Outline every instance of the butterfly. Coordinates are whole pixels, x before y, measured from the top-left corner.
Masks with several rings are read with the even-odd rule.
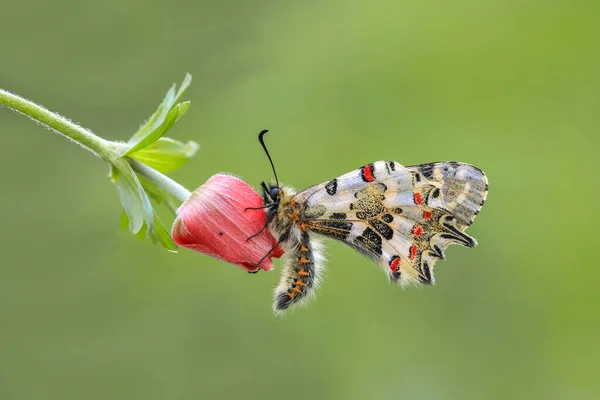
[[[281,246],[286,252],[281,279],[275,291],[274,312],[281,312],[314,296],[315,290],[323,275],[324,259],[319,235],[339,240],[379,264],[392,282],[402,285],[417,284],[432,285],[434,281],[433,269],[436,261],[445,258],[445,250],[451,243],[473,248],[477,244],[476,240],[465,233],[484,204],[488,190],[488,182],[484,173],[477,167],[462,162],[436,162],[405,167],[394,161],[379,161],[368,164],[339,177],[297,192],[290,187],[280,185],[263,137],[267,131],[263,130],[259,135],[259,140],[269,159],[276,181],[270,184],[261,183],[263,200],[267,218],[266,225],[278,240],[274,248]]]

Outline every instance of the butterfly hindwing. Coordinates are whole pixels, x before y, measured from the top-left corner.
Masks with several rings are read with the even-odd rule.
[[[475,246],[475,240],[464,233],[481,208],[487,192],[487,178],[478,168],[463,163],[443,162],[405,167],[393,161],[379,161],[367,165],[333,180],[314,186],[296,194],[294,200],[299,210],[300,220],[308,230],[340,240],[381,264],[391,280],[401,283],[420,282],[426,284],[434,283],[433,266],[436,260],[444,257],[444,251],[452,242],[470,247]]]

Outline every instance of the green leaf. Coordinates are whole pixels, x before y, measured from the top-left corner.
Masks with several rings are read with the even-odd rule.
[[[179,168],[196,154],[200,146],[195,141],[190,141],[186,143],[170,138],[162,137],[157,141],[129,156],[163,173],[171,172]]]
[[[126,212],[123,212],[120,219],[120,226],[122,230],[128,230],[129,226],[129,219]]]
[[[164,225],[156,213],[154,215],[154,224],[155,228],[152,232],[152,239],[160,244],[169,251],[176,252],[178,251],[178,247],[171,237],[170,232],[166,229]]]
[[[175,106],[167,115],[160,124],[156,126],[148,133],[138,142],[127,150],[122,156],[124,157],[129,155],[144,148],[153,143],[163,136],[175,123],[177,119],[179,112],[179,106]]]
[[[173,85],[168,91],[163,101],[156,111],[140,129],[132,136],[128,142],[132,146],[122,156],[126,156],[147,146],[159,139],[167,131],[182,117],[190,106],[190,102],[178,103],[185,93],[191,83],[191,75],[187,73],[185,78],[177,92],[175,92],[176,85]]]
[[[122,205],[128,218],[128,228],[134,234],[140,231],[144,222],[144,211],[142,203],[140,200],[135,187],[131,187],[126,179],[121,177],[117,169],[111,168],[111,177],[116,186],[120,199]]]
[[[175,97],[174,103],[175,103],[179,102],[191,84],[192,80],[192,78],[191,74],[187,73],[186,72],[186,76],[185,76]]]
[[[169,251],[174,252],[178,252],[178,246],[172,239],[169,232],[164,225],[157,214],[154,212],[154,228],[150,234],[152,241],[159,244],[163,247]],[[138,240],[142,240],[148,237],[148,230],[145,223],[142,228],[139,232],[135,235]],[[121,225],[123,229],[127,229],[128,222],[129,220],[127,214],[123,213],[121,217]]]
[[[188,110],[191,104],[190,100],[179,104],[179,110],[178,115],[176,119],[175,123],[179,121]]]
[[[144,125],[140,127],[138,131],[131,137],[128,143],[133,144],[138,142],[143,139],[146,135],[162,122],[168,113],[171,109],[175,101],[175,97],[176,93],[175,90],[176,86],[174,83],[167,92],[163,100],[157,109]]]
[[[133,234],[139,233],[145,222],[150,232],[152,231],[154,223],[153,210],[149,199],[146,193],[134,172],[128,163],[124,162],[117,167],[111,165],[111,178],[115,184],[120,197],[121,203],[128,217],[128,223],[129,229]]]

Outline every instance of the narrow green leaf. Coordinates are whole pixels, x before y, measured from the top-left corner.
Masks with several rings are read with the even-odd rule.
[[[155,112],[141,128],[132,136],[128,142],[135,150],[129,150],[125,155],[144,147],[139,146],[140,142],[148,145],[162,135],[154,134],[156,130],[163,125],[165,121],[176,106],[187,105],[181,107],[175,119],[175,122],[183,116],[189,107],[189,102],[178,104],[181,99],[191,84],[192,78],[188,72],[176,93],[176,84],[169,89],[162,102]],[[146,141],[145,138],[153,134],[154,140]],[[172,127],[173,124],[169,124],[163,131],[162,134]]]
[[[154,212],[153,208],[150,202],[150,200],[141,184],[138,179],[137,176],[131,167],[129,167],[129,170],[138,190],[138,192],[141,198],[145,213],[144,214],[144,218],[149,232],[152,232],[154,228],[154,220],[153,216]]]
[[[118,167],[111,166],[111,177],[117,188],[121,201],[123,207],[128,216],[129,222],[129,230],[135,234],[140,231],[145,221],[149,232],[151,232],[154,224],[153,209],[149,199],[144,189],[138,179],[135,173],[128,163],[124,162]]]
[[[173,104],[175,104],[179,102],[191,84],[192,80],[192,78],[191,74],[187,73],[183,80],[177,93],[173,102]]]
[[[126,230],[128,230],[129,224],[129,220],[126,212],[123,212],[120,219],[120,225],[121,229]]]
[[[148,231],[147,225],[145,223],[140,230],[135,236],[138,241],[142,241],[147,238],[151,236]]]
[[[173,104],[175,100],[175,90],[176,86],[174,83],[167,92],[163,100],[157,109],[153,114],[147,121],[130,139],[127,143],[135,144],[142,140],[147,134],[155,129],[159,125],[160,125],[166,116],[171,110]]]
[[[164,225],[156,213],[154,215],[154,224],[155,228],[152,232],[152,237],[154,241],[160,243],[166,250],[173,252],[177,252],[178,247],[171,237],[170,232],[166,229]]]
[[[186,143],[170,138],[162,137],[157,141],[129,156],[163,173],[171,172],[179,168],[185,163],[193,157],[200,147],[196,142],[190,141]]]
[[[164,119],[160,125],[156,126],[154,130],[150,132],[138,142],[133,146],[126,151],[122,156],[124,157],[144,148],[153,143],[159,139],[173,126],[177,119],[179,112],[179,106],[175,106],[167,115]]]
[[[167,250],[173,252],[178,252],[178,246],[172,239],[169,232],[166,228],[157,214],[158,213],[154,213],[154,230],[152,231],[150,236],[153,242],[159,244]],[[144,224],[142,228],[135,235],[138,240],[143,240],[148,237],[146,224]],[[128,217],[126,213],[123,213],[121,217],[121,225],[123,229],[127,229],[128,223]]]
[[[178,103],[179,109],[179,110],[175,123],[179,121],[187,111],[189,108],[191,104],[191,102],[190,101],[186,101],[179,104]]]
[[[128,179],[115,168],[111,168],[111,177],[116,186],[123,208],[128,217],[128,226],[130,231],[135,234],[142,228],[144,221],[144,210],[143,203],[138,193],[137,187],[133,184],[131,179]]]

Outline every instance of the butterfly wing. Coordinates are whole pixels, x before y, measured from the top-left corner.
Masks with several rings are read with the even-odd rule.
[[[483,172],[478,168],[468,164],[456,162],[437,162],[428,164],[416,165],[407,167],[407,169],[417,172],[428,181],[440,183],[441,187],[444,208],[449,211],[455,216],[458,225],[462,230],[471,225],[484,203],[488,192],[488,183],[487,178]]]
[[[403,283],[418,282],[429,284],[434,282],[433,267],[436,260],[444,258],[444,251],[452,242],[473,248],[477,242],[464,232],[479,212],[487,193],[487,179],[481,170],[468,164],[453,162],[443,162],[405,167],[395,162],[378,161],[358,169],[333,180],[307,189],[295,195],[294,202],[299,212],[299,220],[309,230],[341,241],[380,263],[393,281]]]

